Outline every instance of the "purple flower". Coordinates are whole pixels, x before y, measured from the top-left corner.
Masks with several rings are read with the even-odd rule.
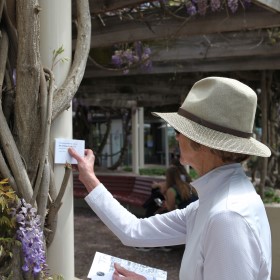
[[[112,57],[112,62],[116,67],[120,68],[123,63],[121,57],[121,52],[119,51],[115,51],[115,53]]]
[[[134,43],[134,46],[136,54],[138,57],[139,58],[141,58],[142,54],[142,42],[140,41],[138,41]]]
[[[125,60],[128,64],[129,65],[133,64],[134,60],[134,57],[131,49],[128,49],[123,52],[123,56]]]
[[[207,0],[198,0],[197,3],[198,12],[200,15],[204,15],[206,14],[207,6]]]
[[[45,254],[44,237],[43,232],[41,228],[41,224],[39,215],[37,215],[37,210],[27,203],[22,199],[22,205],[18,208],[18,212],[16,215],[16,219],[19,225],[17,232],[17,239],[21,242],[24,259],[24,263],[22,267],[23,271],[27,271],[32,270],[34,274],[37,274],[43,270],[47,267]]]
[[[220,0],[211,0],[210,3],[211,9],[213,12],[217,11],[221,8],[221,4]]]
[[[151,54],[151,49],[148,47],[144,47],[144,49],[143,53],[148,56],[152,55]]]
[[[251,0],[242,0],[242,2],[245,8],[247,8],[251,6]]]
[[[197,14],[197,10],[194,4],[190,2],[189,2],[185,4],[187,11],[187,13],[191,16],[193,16]]]
[[[116,46],[120,48],[120,49],[115,51],[111,58],[112,64],[113,64],[118,68],[123,68],[123,73],[125,74],[129,73],[129,67],[134,66],[132,65],[137,65],[137,63],[141,62],[141,68],[146,68],[151,68],[151,62],[148,62],[151,54],[151,50],[148,46],[143,47],[142,42],[138,41],[137,41],[130,47],[126,46],[128,45],[122,46]]]
[[[235,13],[237,11],[238,7],[238,1],[240,0],[228,0],[228,6],[232,12],[233,13]]]

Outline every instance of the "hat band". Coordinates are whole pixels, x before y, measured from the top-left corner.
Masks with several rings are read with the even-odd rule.
[[[221,126],[205,120],[198,117],[189,112],[182,108],[179,108],[178,113],[180,115],[198,124],[211,129],[224,133],[231,134],[231,135],[243,138],[248,138],[252,137],[253,133],[249,133],[233,129]]]

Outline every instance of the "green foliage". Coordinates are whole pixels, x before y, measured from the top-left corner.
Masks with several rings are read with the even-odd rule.
[[[270,187],[266,189],[265,188],[263,202],[266,203],[280,203],[280,196],[276,194],[276,192],[274,188]]]
[[[139,174],[141,175],[156,176],[160,176],[165,175],[166,168],[164,167],[160,167],[156,168],[145,168],[139,169]]]
[[[279,43],[280,37],[280,29],[278,28],[274,28],[270,29],[267,29],[268,34],[269,38],[269,43],[272,45],[277,43],[278,41]]]
[[[165,176],[166,167],[155,167],[151,168],[143,168],[139,169],[139,173],[140,175],[153,176]],[[190,177],[194,180],[194,179],[198,178],[198,175],[194,169],[190,169],[189,173]],[[123,171],[130,172],[132,172],[132,168],[129,166],[125,166],[124,168],[123,166]]]
[[[132,167],[130,166],[124,166],[123,169],[123,171],[130,172],[132,172]]]
[[[52,71],[56,65],[60,62],[64,63],[65,62],[69,61],[69,58],[66,57],[58,58],[65,50],[64,51],[63,44],[62,46],[55,50],[53,50],[52,64],[51,69]]]
[[[191,168],[189,172],[189,175],[193,181],[194,180],[197,179],[199,176],[195,170]]]
[[[0,241],[0,280],[10,280],[14,279],[13,274],[12,259],[15,246],[21,247],[21,241],[16,240],[16,236],[17,224],[14,213],[20,204],[19,198],[13,190],[9,185],[7,179],[5,179],[0,181],[0,230],[1,234]],[[55,275],[53,276],[45,275],[45,271],[41,271],[40,279],[49,280],[63,280],[63,277],[60,275]]]
[[[1,234],[0,241],[0,271],[1,279],[12,279],[12,272],[11,263],[13,255],[13,249],[15,245],[20,246],[19,242],[15,240],[16,227],[16,223],[15,218],[11,215],[11,211],[17,206],[18,202],[18,198],[14,191],[8,184],[8,179],[0,180],[0,230]]]

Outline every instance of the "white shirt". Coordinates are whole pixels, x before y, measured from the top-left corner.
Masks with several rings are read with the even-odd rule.
[[[98,185],[85,199],[90,206],[101,219],[118,237],[124,245],[142,247],[151,247],[186,244],[180,271],[180,280],[269,280],[271,271],[271,238],[270,229],[264,206],[250,181],[244,172],[240,164],[228,164],[213,170],[192,183],[198,192],[199,200],[191,204],[183,210],[175,210],[165,214],[143,219],[139,219],[132,214],[119,204],[105,188],[102,184]]]

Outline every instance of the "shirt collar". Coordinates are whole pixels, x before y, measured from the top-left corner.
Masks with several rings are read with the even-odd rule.
[[[224,183],[226,178],[231,174],[235,172],[239,169],[242,170],[242,167],[240,163],[232,163],[234,164],[229,164],[223,165],[214,169],[192,182],[191,184],[196,190],[198,194],[199,199],[200,199],[216,190],[220,188],[223,183]]]

